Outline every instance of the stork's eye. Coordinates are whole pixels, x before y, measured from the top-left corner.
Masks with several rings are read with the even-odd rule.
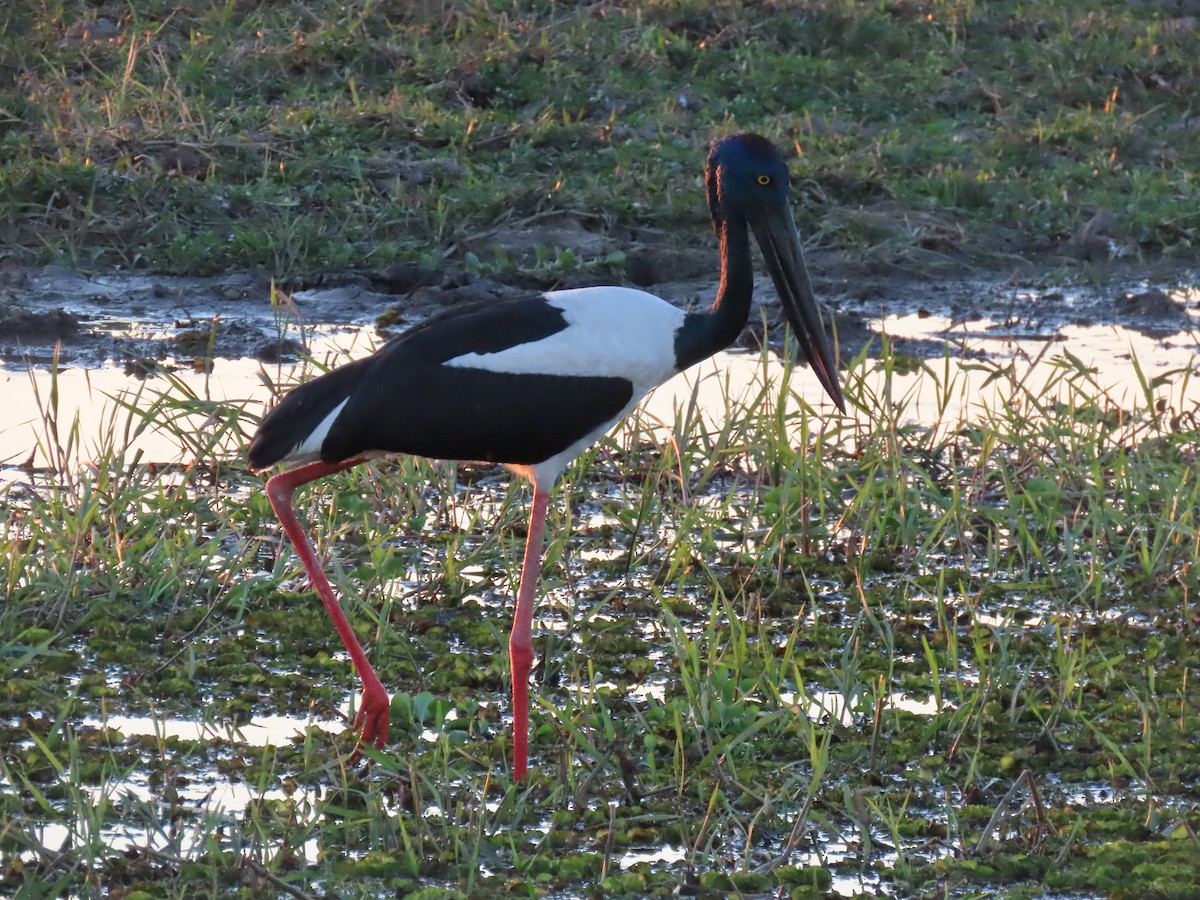
[[[765,174],[761,174],[757,176],[757,183],[762,186],[767,186],[772,183],[772,179],[770,175]]]

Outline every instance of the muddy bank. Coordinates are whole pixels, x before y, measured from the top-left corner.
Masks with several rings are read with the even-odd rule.
[[[616,281],[596,272],[540,277],[522,272],[474,276],[455,265],[436,271],[408,265],[273,284],[265,274],[237,273],[216,277],[180,277],[122,273],[88,276],[54,266],[37,268],[10,267],[0,274],[0,358],[13,365],[46,363],[58,347],[61,361],[86,367],[117,363],[139,372],[165,360],[256,358],[269,362],[303,353],[308,329],[374,328],[382,338],[439,311],[472,301],[512,297],[535,291]],[[1106,272],[1106,281],[1071,284],[1059,272],[1019,275],[960,273],[930,277],[907,271],[854,266],[832,255],[815,254],[810,261],[815,287],[836,325],[843,355],[854,355],[896,316],[930,320],[930,328],[897,340],[899,350],[917,356],[941,356],[945,343],[970,333],[1051,341],[1062,337],[1063,327],[1121,325],[1165,341],[1190,340],[1200,314],[1200,280],[1192,269],[1158,267],[1151,277],[1130,268]],[[625,261],[628,279],[684,308],[705,308],[716,294],[715,261],[707,252],[687,251],[669,259],[636,255]],[[742,346],[757,347],[765,337],[778,347],[784,320],[769,281],[763,278]]]

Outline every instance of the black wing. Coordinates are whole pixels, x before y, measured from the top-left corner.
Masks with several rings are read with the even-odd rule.
[[[249,449],[249,463],[256,471],[287,459],[340,404],[345,403],[319,449],[324,462],[336,462],[367,453],[404,453],[437,458],[476,460],[528,465],[547,459],[614,420],[632,398],[633,384],[625,378],[504,373],[445,365],[446,361],[471,353],[493,353],[544,338],[568,327],[561,311],[540,297],[470,305],[433,317],[394,338],[369,357],[348,364],[292,390],[264,419]]]

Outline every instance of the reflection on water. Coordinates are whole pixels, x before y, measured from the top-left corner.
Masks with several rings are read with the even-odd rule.
[[[1094,388],[1119,405],[1132,405],[1144,396],[1142,384],[1169,373],[1195,370],[1198,345],[1190,331],[1168,338],[1154,337],[1120,326],[1063,325],[1054,341],[997,330],[995,323],[975,322],[968,327],[943,317],[908,314],[884,318],[879,331],[891,339],[949,337],[946,357],[900,371],[886,371],[871,358],[843,380],[861,377],[862,396],[869,402],[900,404],[903,420],[924,424],[964,422],[982,410],[1002,408],[1014,384],[1056,385],[1047,400],[1070,401],[1068,386],[1053,376],[1062,370],[1065,353],[1093,370]],[[54,459],[54,442],[70,445],[79,463],[106,456],[105,448],[124,435],[130,415],[113,400],[120,395],[140,409],[148,408],[158,394],[173,390],[161,376],[138,381],[117,367],[63,369],[55,379],[43,365],[29,370],[0,363],[0,405],[6,411],[0,429],[0,466],[47,465]],[[774,391],[785,370],[780,361],[751,353],[725,352],[698,365],[657,389],[643,405],[650,418],[671,423],[693,398],[710,427],[717,428],[726,409],[755,402],[764,390]],[[249,432],[271,398],[263,380],[287,384],[304,373],[298,364],[267,366],[253,359],[217,360],[208,374],[181,367],[172,375],[203,401],[245,410],[244,431]],[[141,451],[143,460],[164,463],[191,461],[187,446],[168,429],[150,428],[133,437],[125,459]],[[375,344],[369,331],[318,335],[313,353],[321,358],[362,356]],[[801,368],[789,384],[793,408],[798,396],[825,415],[832,412],[816,379]],[[1177,408],[1200,403],[1200,387],[1194,379],[1175,378],[1167,399]],[[198,416],[184,426],[200,433],[220,427],[219,418]],[[45,414],[53,391],[57,393],[57,435],[48,433]],[[995,378],[997,366],[1011,360],[1013,378]],[[877,410],[852,410],[850,416],[868,417]]]
[[[949,340],[946,358],[889,370],[870,357],[847,375],[858,380],[857,394],[878,404],[894,403],[903,421],[948,426],[972,420],[980,411],[1003,408],[1014,385],[1053,385],[1042,401],[1071,403],[1069,383],[1055,377],[1071,357],[1090,370],[1091,385],[1116,405],[1145,405],[1143,385],[1173,372],[1194,372],[1197,345],[1188,331],[1163,340],[1122,327],[1070,325],[1056,328],[1054,339],[983,320],[964,325],[939,316],[886,316],[879,327],[888,337]],[[54,377],[43,368],[27,370],[0,364],[0,490],[27,477],[20,464],[44,466],[62,459],[79,464],[109,456],[115,446],[129,463],[139,451],[144,462],[188,462],[193,451],[171,430],[148,428],[125,443],[130,412],[113,398],[121,396],[136,409],[147,409],[158,394],[176,389],[160,376],[138,381],[117,367],[66,369]],[[648,416],[670,424],[694,399],[708,427],[717,428],[727,409],[755,402],[765,391],[775,396],[786,367],[756,354],[723,353],[657,389],[646,405]],[[232,747],[265,748],[287,744],[311,726],[340,733],[346,723],[266,715],[238,727],[185,720],[113,716],[100,723],[128,738],[143,736]],[[125,775],[90,790],[92,803],[120,803],[121,821],[103,825],[102,842],[113,848],[148,846],[165,850],[186,845],[187,836],[164,832],[163,787],[150,785],[144,769],[134,767]],[[245,409],[247,434],[270,398],[263,378],[286,384],[298,376],[297,366],[264,366],[253,360],[218,360],[210,374],[182,368],[172,376],[212,406]],[[255,787],[221,775],[218,768],[204,765],[174,797],[197,817],[193,831],[198,838],[213,832],[206,822],[225,816],[241,816],[254,801],[317,802],[305,789],[286,793],[277,783]],[[854,728],[857,717],[874,714],[873,699],[807,685],[779,697],[799,717]],[[467,564],[457,574],[472,589],[463,604],[508,607],[510,586],[478,564]],[[668,844],[629,850],[617,859],[620,868],[676,865],[687,858],[689,848]],[[1037,609],[976,611],[976,624],[997,630],[1038,625],[1051,614]],[[450,522],[465,529],[498,513],[506,499],[501,493],[479,505],[479,493],[450,509]],[[379,587],[386,596],[408,597],[428,588],[416,554],[409,568]],[[789,385],[793,407],[802,400],[826,414],[833,413],[815,379],[801,368]],[[1200,404],[1198,380],[1179,375],[1158,391],[1177,410]],[[882,708],[930,717],[940,712],[935,698],[916,698],[895,690],[881,699]],[[860,853],[831,835],[818,853],[794,853],[793,863],[822,866]],[[666,678],[652,675],[623,693],[633,705],[667,703]],[[320,356],[335,346],[347,356],[362,357],[373,341],[365,329],[353,335],[326,336]],[[1113,802],[1101,784],[1057,788],[1067,803]],[[627,550],[600,546],[579,554],[583,564],[619,562]],[[50,849],[79,838],[55,823],[41,825],[40,839]],[[584,512],[585,528],[621,528],[620,518],[595,510]],[[868,888],[872,882],[837,876],[833,890],[847,895]],[[199,434],[221,428],[221,420],[199,414],[184,424]],[[616,683],[603,680],[593,684],[565,684],[569,691],[618,690]],[[545,633],[570,631],[570,621],[551,618],[542,626]],[[52,394],[57,396],[57,429],[46,423]],[[318,857],[315,837],[301,851],[310,863]],[[699,633],[704,623],[680,623],[687,634]],[[849,412],[864,421],[879,414],[872,409]],[[995,378],[999,366],[1012,365],[1012,378]],[[423,740],[438,741],[436,731],[424,730]],[[570,597],[550,597],[570,609]],[[974,675],[959,672],[954,676],[969,683]]]
[[[855,724],[855,715],[869,715],[875,710],[858,708],[862,700],[848,704],[848,698],[841,692],[811,687],[803,692],[783,691],[780,695],[781,701],[815,722],[835,721],[849,728]],[[933,697],[918,699],[902,691],[892,691],[883,705],[884,709],[897,710],[920,716],[933,716],[940,712],[937,700]],[[941,702],[941,709],[952,707],[944,698]]]
[[[315,727],[331,733],[341,733],[346,727],[344,722],[311,718],[305,720],[295,716],[269,715],[257,715],[248,723],[239,725],[221,724],[183,719],[110,715],[102,722],[95,720],[85,720],[82,725],[103,726],[118,732],[126,738],[146,736],[162,740],[169,739],[204,742],[209,741],[235,742],[244,746],[263,747],[284,744],[295,738],[300,738],[308,727]]]
[[[618,863],[621,869],[628,869],[640,864],[655,863],[671,864],[682,861],[687,858],[688,852],[685,848],[669,844],[666,844],[656,848],[645,850],[627,851],[618,858]]]
[[[188,770],[186,777],[175,778],[168,769],[166,782],[152,783],[148,770],[138,766],[113,772],[99,785],[78,783],[79,802],[110,813],[103,816],[62,817],[72,825],[32,819],[25,824],[42,846],[52,851],[95,841],[114,851],[150,850],[178,856],[203,852],[216,827],[225,822],[236,826],[252,804],[275,802],[314,806],[320,799],[316,789],[295,784],[282,785],[278,776],[266,780],[270,787],[240,781],[240,767],[227,777],[220,766],[198,765]],[[311,726],[340,734],[346,723],[293,716],[261,715],[241,726],[218,726],[208,722],[166,717],[112,716],[100,719],[85,719],[79,723],[80,730],[106,728],[126,739],[149,736],[158,740],[180,740],[238,752],[273,747],[303,737],[304,730]],[[290,850],[303,854],[309,863],[317,862],[320,843],[314,835]],[[0,774],[0,790],[15,790]],[[37,858],[31,851],[22,855],[28,862]],[[96,833],[80,833],[80,829],[93,829]]]

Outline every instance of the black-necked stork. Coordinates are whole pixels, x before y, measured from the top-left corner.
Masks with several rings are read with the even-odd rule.
[[[323,601],[362,680],[363,696],[354,726],[362,741],[381,748],[387,739],[389,700],[337,601],[305,531],[293,513],[292,498],[297,487],[376,456],[403,453],[438,458],[499,463],[532,483],[533,494],[529,528],[509,643],[513,702],[514,777],[521,780],[527,768],[528,682],[532,665],[531,623],[540,568],[544,526],[551,489],[571,460],[615,425],[655,386],[733,343],[748,320],[753,286],[750,233],[755,235],[789,321],[815,373],[835,405],[845,411],[834,355],[825,333],[789,205],[787,165],[773,143],[757,134],[737,134],[717,141],[710,150],[706,178],[709,209],[720,246],[720,282],[715,302],[707,312],[689,313],[641,290],[610,286],[548,292],[541,295],[456,308],[429,319],[388,341],[374,353],[296,387],[264,418],[249,448],[249,466],[257,472],[280,463],[303,463],[268,479],[265,492]]]

